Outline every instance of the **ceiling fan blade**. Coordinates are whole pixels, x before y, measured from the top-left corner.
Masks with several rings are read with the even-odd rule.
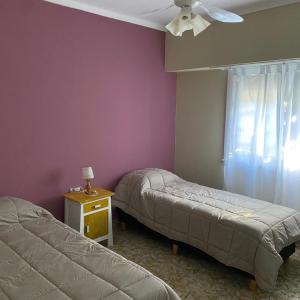
[[[173,7],[175,7],[175,4],[171,4],[173,5],[170,5],[166,7],[156,9],[142,13],[141,12],[141,16],[148,16],[154,14],[163,12]]]
[[[244,19],[240,16],[236,14],[225,10],[220,8],[215,7],[210,5],[199,3],[198,2],[198,6],[202,8],[210,17],[218,21],[226,23],[239,23],[244,21]]]

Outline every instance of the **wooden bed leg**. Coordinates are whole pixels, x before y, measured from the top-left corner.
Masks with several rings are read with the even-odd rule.
[[[120,222],[121,228],[124,232],[127,228],[127,224],[123,221]]]
[[[250,291],[255,292],[257,288],[257,284],[255,279],[251,278],[250,280],[249,278],[248,286]]]
[[[179,246],[177,244],[173,243],[172,246],[172,251],[173,255],[178,255]]]

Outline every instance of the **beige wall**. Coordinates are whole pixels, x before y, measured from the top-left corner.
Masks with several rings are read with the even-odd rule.
[[[223,157],[223,152],[226,92],[227,88],[227,71],[206,71],[204,72],[197,72],[179,73],[177,77],[177,104],[176,127],[176,144],[175,169],[177,174],[188,180],[216,188],[222,188],[223,184],[223,165],[221,161]]]
[[[166,40],[166,68],[173,71],[187,69],[194,69],[209,66],[214,66],[283,59],[300,58],[300,4],[295,4],[247,15],[245,24],[232,25],[216,23],[209,29],[204,32],[196,39],[189,33],[181,39],[175,38],[168,34]],[[212,71],[190,72],[178,73],[177,82],[176,148],[175,166],[177,174],[188,180],[216,188],[223,188],[223,165],[221,161],[223,153],[227,82],[227,71]]]
[[[300,58],[300,4],[293,4],[254,13],[245,16],[245,22],[240,24],[225,24],[216,22],[194,39],[191,31],[184,33],[183,38],[177,38],[168,33],[166,36],[166,69],[169,71],[175,71],[215,66],[284,59]]]

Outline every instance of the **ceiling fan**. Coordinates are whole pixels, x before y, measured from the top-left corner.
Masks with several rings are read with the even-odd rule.
[[[181,10],[180,14],[176,17],[167,25],[166,24],[166,29],[170,32],[175,36],[182,36],[183,32],[189,30],[193,30],[194,36],[196,36],[206,29],[211,23],[204,19],[198,12],[201,11],[207,14],[211,18],[218,21],[226,23],[239,23],[245,21],[242,17],[238,15],[220,8],[204,3],[198,0],[174,0],[174,4],[168,6],[163,8],[153,10],[149,12],[143,14],[144,16],[149,15],[155,14],[169,9],[176,6],[180,8]]]

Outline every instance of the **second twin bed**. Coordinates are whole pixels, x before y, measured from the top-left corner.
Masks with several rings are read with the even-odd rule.
[[[113,200],[113,204],[145,225],[173,240],[187,243],[209,254],[224,264],[244,271],[254,276],[259,287],[265,290],[271,290],[275,287],[279,269],[285,258],[292,254],[295,248],[295,242],[300,241],[300,212],[286,207],[276,205],[263,201],[239,195],[202,186],[186,181],[167,171],[156,169],[146,169],[131,172],[122,179],[116,189],[116,195]]]

